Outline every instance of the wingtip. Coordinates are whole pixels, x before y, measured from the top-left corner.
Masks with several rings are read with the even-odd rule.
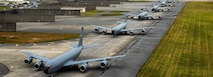
[[[29,51],[20,51],[23,53],[27,53]]]

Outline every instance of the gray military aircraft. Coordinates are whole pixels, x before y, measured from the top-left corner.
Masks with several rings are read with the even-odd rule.
[[[85,72],[86,71],[88,67],[88,63],[91,62],[99,62],[99,61],[101,62],[100,65],[101,68],[106,68],[108,63],[108,61],[106,61],[110,59],[124,57],[125,55],[114,56],[110,57],[100,58],[84,60],[76,61],[76,58],[80,55],[81,51],[85,48],[87,48],[95,46],[95,44],[83,46],[83,26],[81,32],[79,39],[78,45],[74,44],[71,44],[69,45],[73,47],[73,49],[66,52],[52,59],[45,57],[41,56],[28,52],[22,52],[25,54],[29,56],[29,57],[24,60],[25,63],[30,64],[33,60],[34,59],[39,59],[40,61],[36,63],[35,64],[34,66],[36,70],[40,70],[44,65],[44,69],[43,71],[45,74],[49,74],[50,77],[53,77],[56,72],[63,67],[70,66],[78,66],[78,64],[82,64],[81,65],[79,68],[81,72]],[[45,67],[43,62],[47,63],[45,65]]]
[[[165,0],[163,1],[159,0],[160,4],[160,7],[173,6],[174,6],[175,3],[172,4],[168,2],[170,1],[167,0],[166,2]]]
[[[162,9],[164,8],[158,8],[160,7],[156,4],[152,4],[152,8],[151,11],[158,12],[163,11],[161,12],[165,11],[169,11],[171,9],[167,8]]]
[[[148,16],[148,11],[140,11],[141,13],[134,15],[136,14],[127,14],[127,17],[131,17],[133,19],[144,20],[153,19],[162,19],[162,17],[160,15],[156,16]],[[156,17],[157,17],[158,18],[156,18]]]
[[[178,0],[167,0],[164,2],[169,3],[178,3],[180,1]]]
[[[125,21],[124,22],[118,21],[119,24],[116,26],[112,28],[108,28],[100,26],[93,25],[91,26],[95,27],[95,31],[97,32],[101,31],[99,30],[102,29],[102,33],[105,34],[106,34],[108,30],[110,30],[114,36],[115,38],[117,34],[118,36],[119,33],[123,33],[127,34],[128,31],[130,35],[134,35],[134,31],[136,30],[140,30],[143,34],[146,34],[146,29],[150,28],[154,28],[155,27],[150,27],[138,28],[134,28],[126,29],[126,28],[129,23],[128,21],[127,23],[127,17],[125,17]]]

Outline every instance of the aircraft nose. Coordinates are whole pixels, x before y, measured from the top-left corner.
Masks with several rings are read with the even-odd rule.
[[[43,72],[46,74],[49,74],[49,71],[50,67],[45,67]]]

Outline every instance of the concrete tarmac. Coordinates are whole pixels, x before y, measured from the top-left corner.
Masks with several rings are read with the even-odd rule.
[[[123,35],[119,35],[116,39],[115,37],[114,39],[112,35],[105,35],[94,33],[94,28],[89,25],[98,25],[108,27],[112,27],[116,25],[116,21],[119,20],[125,20],[121,18],[124,16],[119,16],[121,17],[65,17],[67,18],[61,17],[57,18],[57,22],[43,23],[34,23],[36,24],[28,23],[19,23],[18,26],[18,30],[20,31],[35,32],[33,31],[44,32],[69,33],[75,32],[78,33],[80,32],[80,28],[81,26],[85,26],[86,31],[84,32],[88,34],[84,39],[84,44],[98,43],[100,45],[92,48],[84,49],[77,60],[96,58],[102,57],[106,57],[114,55],[126,54],[126,57],[114,60],[110,60],[111,66],[112,65],[109,69],[122,70],[129,70],[129,68],[125,67],[127,63],[128,64],[132,62],[129,62],[115,65],[116,61],[124,61],[129,60],[134,61],[134,59],[129,59],[128,57],[132,54],[128,54],[134,51],[128,51],[120,52],[130,41],[136,37],[136,34],[135,36]],[[41,71],[35,71],[33,67],[34,67],[33,64],[39,60],[34,60],[32,64],[26,65],[23,61],[27,56],[20,52],[24,51],[28,51],[38,55],[45,56],[51,58],[53,58],[65,52],[72,48],[67,44],[70,42],[77,43],[79,39],[75,39],[73,40],[63,40],[58,42],[38,43],[30,45],[10,45],[6,44],[0,45],[0,53],[1,51],[0,58],[0,62],[4,64],[10,69],[10,73],[4,76],[7,77],[15,77],[13,76],[20,77],[45,77],[49,76],[45,74]],[[88,77],[93,76],[95,71],[108,71],[108,69],[103,69],[99,69],[99,64],[101,63],[90,63],[88,69],[89,70],[82,74],[78,69],[69,69],[61,70],[58,74],[57,72],[56,77]],[[128,22],[134,22],[133,24],[129,24],[127,28],[136,28],[140,27],[155,26],[151,24],[157,23],[155,22],[159,20],[145,20],[141,21],[135,20],[128,20]],[[151,13],[154,15],[163,14],[160,12],[156,13]],[[151,29],[151,31],[146,34],[149,35],[153,34]],[[139,32],[138,35],[139,36],[143,37]],[[145,5],[147,3],[140,3]],[[172,23],[170,22],[166,23],[163,24],[165,24]],[[106,74],[107,76],[107,72],[101,74]],[[139,70],[139,66],[137,66],[138,68]],[[158,35],[158,33],[155,34]],[[175,17],[170,17],[173,18]],[[135,44],[137,43],[136,41]],[[133,69],[135,68],[130,68]]]
[[[165,19],[159,21],[156,25],[156,28],[150,30],[149,33],[149,34],[143,36],[139,35],[132,41],[123,49],[118,53],[124,53],[127,55],[121,60],[115,60],[111,65],[110,69],[102,71],[99,71],[94,74],[93,73],[93,77],[136,77],[137,74],[141,67],[142,66],[144,65],[149,58],[156,47],[167,31],[170,27],[171,25],[174,21],[176,17],[185,5],[186,2],[179,2],[178,5],[172,8],[171,12],[168,12],[166,15],[168,16],[164,18]]]

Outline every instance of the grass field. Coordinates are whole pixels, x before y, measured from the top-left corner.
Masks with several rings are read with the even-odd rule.
[[[64,40],[71,39],[79,37],[79,34],[61,34],[45,33],[39,33],[23,32],[0,32],[0,44],[7,43],[15,44],[26,43],[32,43],[45,42],[56,41],[60,40]]]
[[[109,13],[101,15],[104,16],[118,16],[125,15],[123,13],[129,12],[127,11],[121,11],[113,10],[109,12]]]
[[[167,33],[161,41],[149,59],[146,63],[140,70],[137,76],[138,77],[212,77],[213,75],[213,43],[213,2],[188,2],[171,27]]]
[[[4,6],[0,6],[0,10],[10,10],[10,7]]]
[[[105,12],[104,10],[88,10],[84,13],[81,13],[81,16],[94,16],[98,14],[98,13]]]
[[[88,10],[84,13],[81,13],[81,16],[95,16],[100,13],[107,12],[104,10]],[[121,14],[129,11],[124,11],[112,10],[113,11],[109,11],[109,13],[103,14],[100,16],[119,16],[124,14]]]

